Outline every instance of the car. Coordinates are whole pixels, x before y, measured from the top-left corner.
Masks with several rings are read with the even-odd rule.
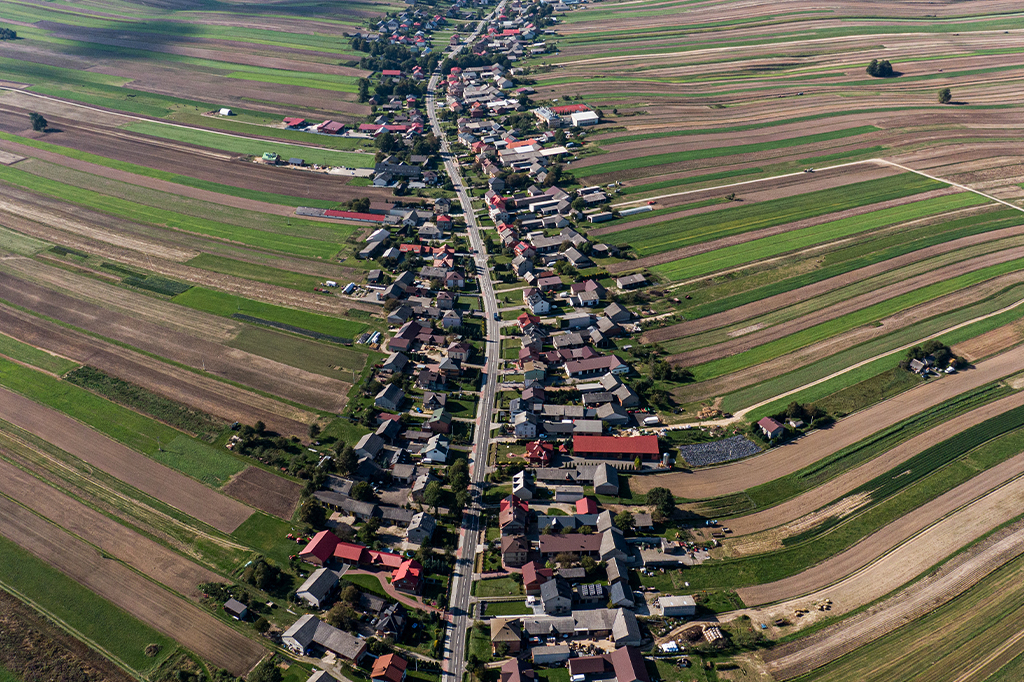
[[[494,320],[499,320],[500,322],[500,314],[497,312],[496,311],[493,315]]]
[[[810,173],[814,172],[814,168],[808,168],[803,171],[806,173]]]
[[[657,202],[653,200],[651,200],[647,202],[647,205],[655,205]]]

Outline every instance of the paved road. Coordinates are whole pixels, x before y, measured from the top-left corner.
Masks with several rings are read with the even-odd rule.
[[[500,352],[500,323],[493,319],[498,308],[487,264],[487,258],[469,194],[466,189],[457,160],[440,126],[434,96],[442,72],[438,70],[431,76],[426,97],[428,117],[433,132],[441,142],[441,155],[456,191],[465,216],[470,244],[475,253],[474,260],[479,282],[486,327],[486,359],[483,366],[474,449],[470,454],[471,502],[464,512],[456,564],[453,572],[449,610],[449,625],[446,633],[443,661],[444,675],[441,682],[461,682],[465,671],[465,651],[471,623],[470,601],[476,548],[480,539],[480,507],[482,488],[486,475],[491,419],[495,400]],[[487,23],[486,18],[465,42],[471,45]],[[500,12],[505,5],[502,1],[491,16]]]

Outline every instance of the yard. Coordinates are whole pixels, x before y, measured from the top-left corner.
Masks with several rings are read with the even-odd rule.
[[[505,577],[501,578],[495,578],[477,581],[473,585],[473,595],[481,598],[515,596],[523,594],[522,586],[510,577]]]

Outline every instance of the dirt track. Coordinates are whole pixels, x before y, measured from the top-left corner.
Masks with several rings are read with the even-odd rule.
[[[337,412],[343,407],[349,384],[298,369],[210,341],[203,337],[180,332],[162,325],[175,323],[191,317],[198,322],[208,317],[213,325],[231,324],[222,318],[187,310],[173,304],[160,315],[167,315],[158,324],[151,320],[163,302],[84,279],[88,286],[96,288],[98,294],[130,294],[138,299],[124,312],[117,312],[0,272],[0,299],[93,333],[195,368],[205,367],[207,371],[244,385],[328,411]],[[51,274],[60,274],[67,288],[72,280],[83,280],[55,269]]]
[[[950,561],[928,576],[891,597],[863,612],[806,637],[774,649],[764,656],[775,679],[787,679],[808,672],[880,637],[906,623],[924,615],[961,594],[996,569],[1024,552],[1024,522],[1019,521],[999,531]],[[854,590],[856,601],[865,604],[891,591],[907,580],[926,571],[953,551],[1019,514],[1019,504],[1008,498],[1010,490],[1002,489],[1008,493],[997,500],[982,499],[963,512],[951,516],[960,523],[943,521],[847,581],[817,593],[819,599],[830,598],[835,602],[832,614],[839,608],[849,611],[854,601],[839,602],[848,598],[848,590]],[[757,623],[771,617],[755,610],[751,616]],[[984,514],[984,518],[963,519],[962,515],[974,516]],[[1019,486],[1012,492],[1019,497],[1023,489]],[[797,604],[788,604],[789,616]],[[964,535],[957,535],[959,528],[964,528]]]
[[[272,430],[284,435],[305,437],[309,424],[316,419],[316,415],[278,401],[170,364],[159,362],[117,345],[105,343],[90,336],[81,334],[18,310],[0,304],[0,328],[6,334],[24,342],[91,366],[194,408],[220,417],[230,422],[237,421],[248,424],[261,420]]]
[[[223,492],[267,513],[290,521],[302,493],[303,486],[251,465],[233,477],[223,488]]]
[[[252,509],[209,488],[112,440],[64,414],[0,387],[0,418],[31,433],[147,494],[225,533],[231,533],[253,513]]]
[[[115,605],[190,649],[217,666],[225,668],[235,675],[245,675],[266,652],[261,646],[195,606],[155,585],[143,576],[116,561],[105,558],[95,549],[4,497],[0,497],[0,533]]]
[[[1024,348],[1017,348],[978,364],[977,368],[916,387],[890,399],[840,420],[831,428],[814,432],[796,442],[773,448],[762,454],[736,463],[689,473],[679,472],[633,477],[629,483],[634,491],[643,492],[657,486],[667,486],[676,495],[691,499],[706,499],[738,492],[794,472],[861,440],[868,435],[898,422],[956,395],[1019,371],[1024,364]]]
[[[1016,393],[978,408],[935,427],[905,442],[860,466],[844,473],[813,489],[788,501],[760,512],[729,520],[729,527],[736,536],[755,533],[795,521],[841,497],[875,477],[900,464],[926,449],[986,420],[1024,404],[1024,393]]]
[[[815,298],[822,295],[912,264],[979,244],[1019,236],[1021,228],[1011,227],[975,235],[925,248],[831,278],[705,317],[646,332],[644,337],[646,342],[652,343],[661,342],[705,332],[724,327]]]
[[[202,582],[221,581],[221,577],[142,535],[96,511],[8,463],[0,461],[0,492],[52,521],[59,527],[121,560],[157,582],[182,595],[198,600],[201,595],[196,586]]]

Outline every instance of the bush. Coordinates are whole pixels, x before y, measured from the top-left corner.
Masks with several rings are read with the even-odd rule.
[[[939,90],[937,99],[940,104],[946,104],[950,103],[952,99],[951,92],[950,88],[947,87]]]
[[[894,76],[894,71],[889,61],[887,60],[882,60],[872,59],[865,72],[874,77],[887,78]]]

